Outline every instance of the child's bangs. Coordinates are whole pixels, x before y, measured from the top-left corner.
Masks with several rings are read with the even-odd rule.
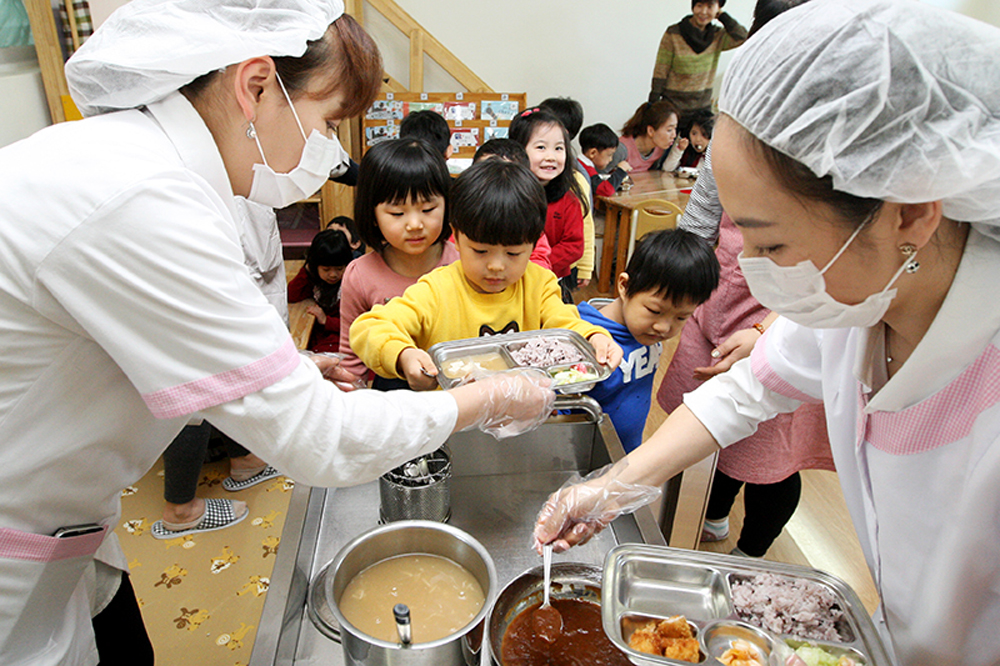
[[[401,159],[382,173],[383,182],[377,190],[382,194],[382,202],[397,206],[409,202],[426,202],[436,197],[446,197],[449,184],[447,170],[440,165],[430,168],[426,162],[428,155],[412,155],[413,159]]]

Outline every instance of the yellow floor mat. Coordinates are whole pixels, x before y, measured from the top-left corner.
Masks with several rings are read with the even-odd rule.
[[[249,506],[249,516],[234,527],[167,540],[153,539],[150,526],[161,517],[163,506],[163,468],[162,459],[137,483],[122,492],[122,520],[116,530],[129,563],[131,578],[155,652],[157,665],[244,666],[249,662],[294,482],[279,476],[233,494],[220,487],[228,472],[228,460],[204,465],[197,495],[244,500]]]

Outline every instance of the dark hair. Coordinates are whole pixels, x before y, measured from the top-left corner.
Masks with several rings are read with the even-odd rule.
[[[330,284],[321,279],[319,275],[319,267],[324,266],[334,267],[345,266],[353,259],[352,250],[345,234],[340,229],[325,229],[316,234],[305,254],[305,271],[313,288],[315,300],[324,312],[330,313],[336,310],[336,305],[339,299],[340,283]]]
[[[511,139],[507,138],[495,138],[487,141],[478,148],[472,161],[477,162],[483,159],[491,156],[495,156],[505,160],[518,163],[526,167],[530,168],[530,161],[523,146]]]
[[[765,163],[776,179],[781,187],[800,199],[827,205],[848,225],[855,228],[873,219],[882,208],[883,201],[879,199],[859,197],[834,189],[832,176],[817,177],[808,167],[763,142],[737,123],[729,120],[732,125],[737,128],[749,150]]]
[[[517,245],[537,242],[544,231],[547,212],[546,196],[540,182],[528,168],[520,164],[499,159],[488,159],[474,163],[455,180],[449,203],[453,228],[474,242],[492,245]]]
[[[576,177],[575,156],[568,133],[558,118],[547,110],[534,107],[526,110],[514,118],[510,124],[509,137],[526,149],[536,129],[545,126],[558,126],[562,132],[565,145],[565,164],[562,172],[544,186],[548,202],[555,202],[564,196],[567,191],[571,191],[580,202],[585,217],[589,211],[589,199]]]
[[[382,58],[377,46],[368,33],[349,14],[344,14],[330,25],[322,37],[307,43],[305,52],[300,56],[273,56],[276,70],[291,98],[304,94],[313,78],[319,76],[327,79],[327,86],[308,94],[312,99],[323,99],[337,92],[342,93],[344,101],[341,112],[345,118],[359,115],[370,107],[381,89],[383,73]],[[180,89],[188,99],[198,98],[207,89],[210,82],[219,76],[218,69],[197,78]]]
[[[626,294],[630,297],[642,292],[653,291],[677,305],[687,301],[699,304],[707,301],[719,281],[720,265],[711,245],[704,239],[690,232],[678,229],[649,232],[638,242],[625,270],[628,275]]]
[[[408,114],[402,121],[399,128],[399,139],[420,139],[426,142],[443,155],[445,154],[450,144],[451,133],[448,123],[443,116],[431,110],[422,110]]]
[[[443,156],[423,141],[412,139],[393,139],[377,144],[367,151],[360,165],[355,195],[355,222],[359,238],[370,247],[380,252],[386,247],[387,243],[376,222],[375,209],[381,203],[399,204],[411,199],[417,201],[426,201],[436,196],[443,196],[446,201],[444,222],[441,233],[436,242],[443,243],[450,235],[448,220],[449,210],[447,203],[451,179]]]
[[[753,35],[771,20],[785,11],[792,8],[805,3],[809,0],[759,0],[755,6],[753,16],[753,22],[748,33],[748,38]]]
[[[584,118],[584,111],[582,105],[578,101],[565,97],[544,99],[537,107],[550,112],[558,118],[568,133],[571,140],[576,138],[582,126]]]
[[[684,114],[678,124],[678,133],[680,137],[689,138],[691,129],[696,125],[701,127],[703,133],[710,139],[714,130],[715,116],[709,109],[697,109]]]
[[[363,250],[365,245],[359,236],[357,227],[352,218],[344,215],[338,215],[333,218],[327,223],[326,228],[330,228],[334,225],[341,226],[347,230],[348,240],[350,244],[357,242],[359,246],[358,250]]]
[[[679,118],[680,114],[674,104],[667,100],[652,102],[646,102],[640,105],[632,116],[625,124],[622,129],[622,134],[626,136],[637,137],[645,134],[648,127],[658,128],[668,121],[672,114]]]
[[[692,11],[696,4],[711,4],[715,2],[719,5],[720,9],[725,6],[727,0],[692,0],[691,5]]]
[[[581,150],[585,152],[591,149],[596,149],[600,151],[617,147],[619,143],[617,134],[608,125],[601,123],[585,127],[580,134],[579,139]]]

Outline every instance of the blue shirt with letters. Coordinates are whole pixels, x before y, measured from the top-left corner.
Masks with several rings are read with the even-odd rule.
[[[608,319],[589,303],[584,302],[579,305],[579,314],[586,321],[604,327],[623,350],[623,359],[619,367],[606,379],[591,390],[588,395],[600,403],[604,412],[609,416],[627,454],[641,444],[643,431],[650,407],[653,383],[662,350],[662,342],[649,346],[642,345],[631,335],[626,326]]]

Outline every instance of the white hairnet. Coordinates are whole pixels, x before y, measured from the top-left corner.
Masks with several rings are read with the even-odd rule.
[[[809,167],[818,176],[832,175],[834,188],[854,195],[903,203],[943,200],[944,215],[954,220],[1000,226],[1000,30],[975,20],[909,0],[812,0],[775,18],[739,49],[725,75],[719,108],[763,142]]]
[[[305,52],[308,42],[320,38],[331,23],[344,13],[343,0],[132,0],[113,13],[66,63],[66,75],[72,97],[83,115],[88,116],[114,110],[132,108],[158,101],[203,74],[258,56],[300,56]]]

